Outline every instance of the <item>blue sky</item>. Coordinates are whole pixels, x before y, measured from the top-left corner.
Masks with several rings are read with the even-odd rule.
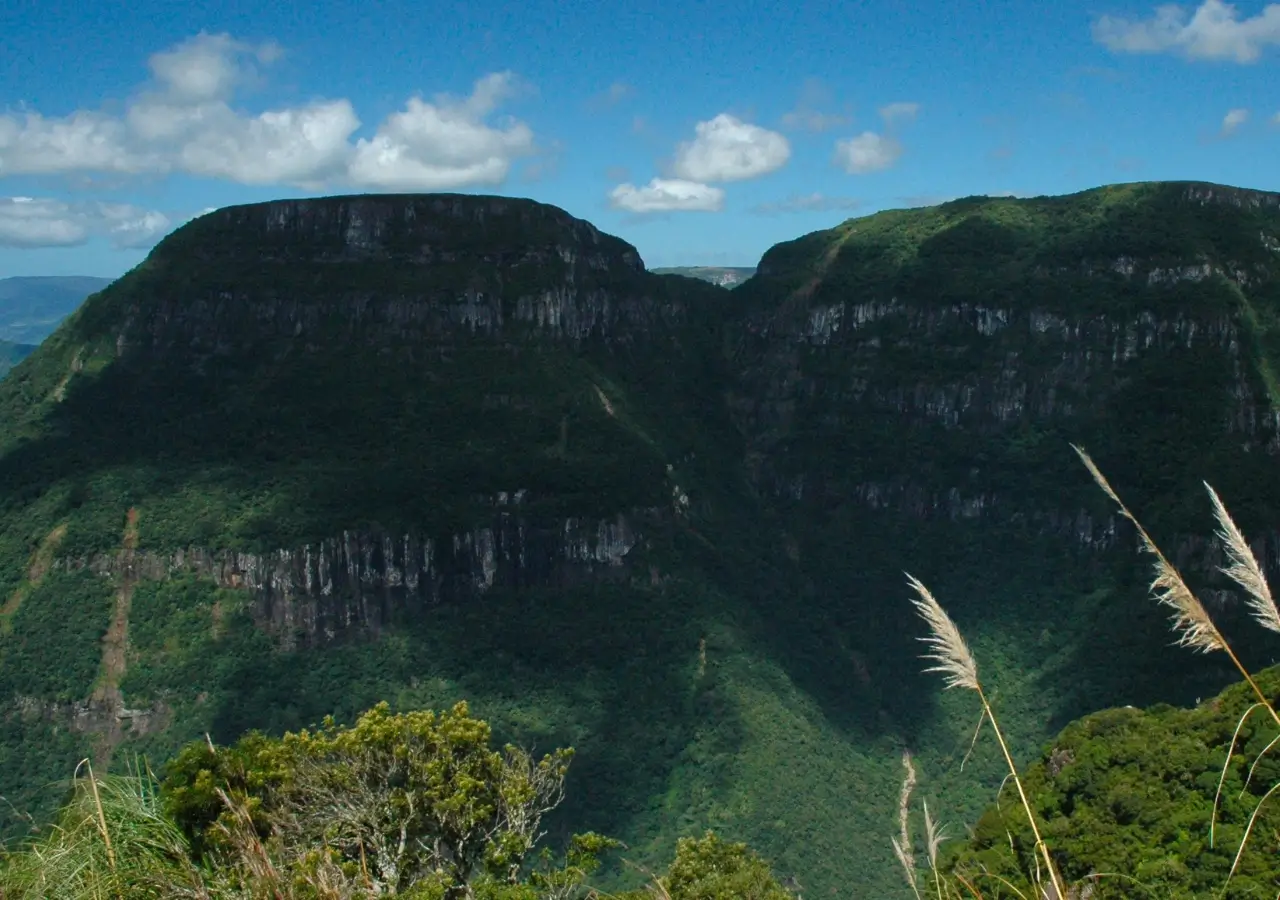
[[[0,275],[122,274],[170,229],[208,208],[282,197],[397,190],[497,193],[553,203],[637,245],[647,265],[753,265],[770,245],[869,212],[975,194],[1057,194],[1134,180],[1195,179],[1280,191],[1280,4],[1206,2],[1178,7],[1110,0],[1089,3],[966,2],[628,2],[534,0],[518,3],[225,2],[205,14],[193,4],[155,0],[43,0],[0,8]]]

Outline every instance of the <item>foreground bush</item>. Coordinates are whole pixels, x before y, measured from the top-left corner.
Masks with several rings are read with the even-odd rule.
[[[127,776],[96,777],[86,762],[76,774],[71,797],[54,826],[22,849],[0,857],[0,900],[362,900],[392,896],[415,900],[558,900],[604,896],[586,884],[604,852],[621,845],[595,833],[573,835],[561,859],[540,844],[542,818],[560,803],[572,750],[558,750],[537,760],[514,746],[492,749],[489,725],[470,716],[465,702],[444,713],[421,711],[392,715],[384,702],[347,727],[327,719],[319,729],[273,738],[253,732],[228,748],[207,741],[190,744],[170,763],[162,786],[146,769]],[[725,843],[710,832],[700,840],[681,840],[670,871],[630,897],[664,897],[668,900],[784,900],[789,896],[775,881],[767,865],[743,845]]]

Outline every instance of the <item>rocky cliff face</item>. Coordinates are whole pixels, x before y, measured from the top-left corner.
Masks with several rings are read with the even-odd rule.
[[[274,202],[221,209],[188,224],[160,244],[138,274],[142,286],[121,309],[116,348],[121,355],[130,347],[176,348],[187,354],[233,354],[280,341],[314,352],[339,339],[377,347],[393,342],[429,345],[475,338],[632,342],[684,316],[681,300],[639,280],[644,265],[633,247],[554,207],[516,199],[451,195],[405,196],[380,195]]]
[[[1274,309],[1280,288],[1280,195],[1195,185],[1164,187],[1169,214],[1194,219],[1193,208],[1208,204],[1256,211],[1243,245],[1210,234],[1179,260],[1165,246],[1157,253],[1138,255],[1147,238],[1118,231],[1107,258],[1088,248],[1072,253],[1076,238],[1068,232],[1039,252],[1020,253],[1017,242],[991,226],[990,265],[1002,281],[993,288],[969,267],[942,270],[927,253],[930,243],[998,213],[998,201],[949,219],[920,211],[876,228],[876,216],[806,240],[816,248],[800,259],[786,246],[765,255],[756,281],[741,289],[749,305],[737,351],[741,376],[730,401],[748,440],[751,469],[761,491],[789,502],[824,507],[844,502],[955,521],[995,518],[1094,547],[1108,547],[1115,533],[1115,519],[1088,515],[1074,494],[1027,493],[1024,481],[1001,479],[1001,467],[1022,468],[1049,441],[1057,454],[1068,440],[1088,443],[1109,417],[1135,413],[1174,384],[1198,384],[1213,394],[1208,419],[1191,410],[1206,398],[1190,396],[1165,407],[1169,425],[1193,426],[1260,459],[1280,454],[1280,419],[1257,309]],[[874,427],[877,441],[895,440],[923,446],[919,467],[908,467],[851,436]],[[973,461],[944,475],[932,463],[946,453]],[[895,252],[895,232],[919,229],[913,252]],[[823,451],[833,445],[846,447],[858,461]],[[1048,215],[1053,201],[1040,208],[1028,202],[1029,216]],[[870,281],[859,276],[867,268],[880,273]]]
[[[529,521],[519,512],[524,490],[494,497],[496,509],[490,523],[439,539],[430,536],[347,531],[338,537],[264,554],[189,548],[166,553],[144,551],[126,556],[116,553],[60,558],[56,565],[68,571],[83,569],[117,580],[126,575],[141,580],[163,580],[185,571],[211,580],[220,587],[248,590],[253,596],[253,618],[281,639],[283,648],[323,644],[340,637],[375,636],[387,625],[423,614],[428,607],[444,602],[478,602],[492,588],[564,587],[587,580],[628,576],[628,556],[641,539],[629,516],[619,515],[611,520],[565,519],[550,529]],[[660,517],[657,509],[639,514]]]

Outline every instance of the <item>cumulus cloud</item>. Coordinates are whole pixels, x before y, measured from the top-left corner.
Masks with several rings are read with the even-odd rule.
[[[65,117],[47,118],[36,112],[0,116],[0,176],[23,174],[43,175],[74,171],[90,171],[135,174],[157,167],[161,161],[154,155],[131,147],[131,136],[123,122],[105,115],[89,111],[76,111]]]
[[[834,156],[834,163],[850,174],[865,174],[891,168],[903,154],[903,146],[892,134],[898,122],[914,120],[921,106],[914,102],[899,101],[882,106],[878,111],[885,122],[886,133],[882,134],[867,130],[856,136],[837,141]]]
[[[1189,59],[1228,61],[1244,64],[1256,62],[1265,47],[1280,45],[1280,4],[1269,4],[1253,17],[1240,19],[1234,5],[1217,0],[1205,0],[1189,17],[1186,8],[1175,4],[1158,6],[1150,18],[1139,20],[1104,15],[1095,21],[1092,29],[1094,40],[1114,52],[1142,54],[1174,53]]]
[[[73,203],[49,198],[9,197],[0,199],[0,246],[23,248],[78,246],[97,236],[107,237],[118,248],[148,248],[171,229],[171,221],[162,213],[125,204],[93,203]]]
[[[518,86],[510,72],[498,72],[479,79],[465,99],[441,95],[429,102],[416,95],[380,125],[372,137],[352,141],[362,122],[347,99],[319,100],[249,115],[231,106],[237,90],[257,79],[257,66],[273,63],[282,53],[275,43],[253,45],[222,35],[202,34],[149,58],[152,80],[127,103],[122,116],[83,109],[55,119],[35,113],[0,115],[0,175],[101,172],[160,175],[175,172],[252,184],[288,184],[311,188],[335,185],[398,190],[433,190],[502,182],[516,159],[535,151],[533,133],[525,123],[510,119],[496,125],[488,121],[501,103],[515,94]]]
[[[718,211],[722,209],[725,193],[722,189],[694,181],[679,179],[665,179],[654,177],[647,186],[637,187],[630,183],[620,184],[610,192],[610,204],[615,208],[639,214],[674,211]]]
[[[1228,111],[1224,117],[1221,126],[1221,134],[1224,136],[1229,136],[1239,129],[1248,119],[1251,112],[1245,108],[1236,108]]]
[[[460,185],[499,184],[505,179],[514,160],[534,152],[534,135],[527,125],[512,120],[503,128],[494,128],[483,121],[513,91],[513,76],[508,72],[491,74],[477,82],[470,97],[460,101],[441,95],[433,104],[411,97],[404,111],[389,117],[372,139],[358,141],[349,172],[352,181],[358,185],[403,190],[421,189],[436,190]]]
[[[834,162],[851,174],[865,174],[890,168],[902,154],[903,148],[895,138],[867,131],[855,137],[837,141]]]
[[[820,212],[840,210],[853,210],[862,205],[860,199],[849,197],[831,197],[816,192],[808,195],[793,195],[782,200],[764,203],[752,207],[752,211],[759,214],[770,215],[797,212]]]
[[[252,57],[263,63],[272,63],[282,54],[279,46],[271,42],[257,45],[235,40],[228,34],[211,35],[204,32],[167,50],[152,54],[147,63],[158,83],[164,86],[172,97],[194,103],[230,99],[236,87],[253,80],[257,73],[247,61]]]
[[[681,143],[677,149],[672,171],[677,178],[691,182],[725,182],[756,178],[781,168],[788,161],[791,152],[789,142],[782,134],[740,120],[724,112],[710,120],[696,124],[694,140]]]
[[[803,84],[796,108],[782,115],[782,125],[788,129],[822,132],[848,123],[851,119],[849,115],[823,112],[822,108],[829,105],[832,101],[831,92],[822,80],[811,77]]]

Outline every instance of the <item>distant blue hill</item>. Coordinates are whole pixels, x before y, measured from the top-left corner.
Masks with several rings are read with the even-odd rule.
[[[106,287],[114,279],[84,276],[32,276],[0,278],[0,340],[25,345],[37,345],[57,328],[61,321],[78,307],[90,295]]]

